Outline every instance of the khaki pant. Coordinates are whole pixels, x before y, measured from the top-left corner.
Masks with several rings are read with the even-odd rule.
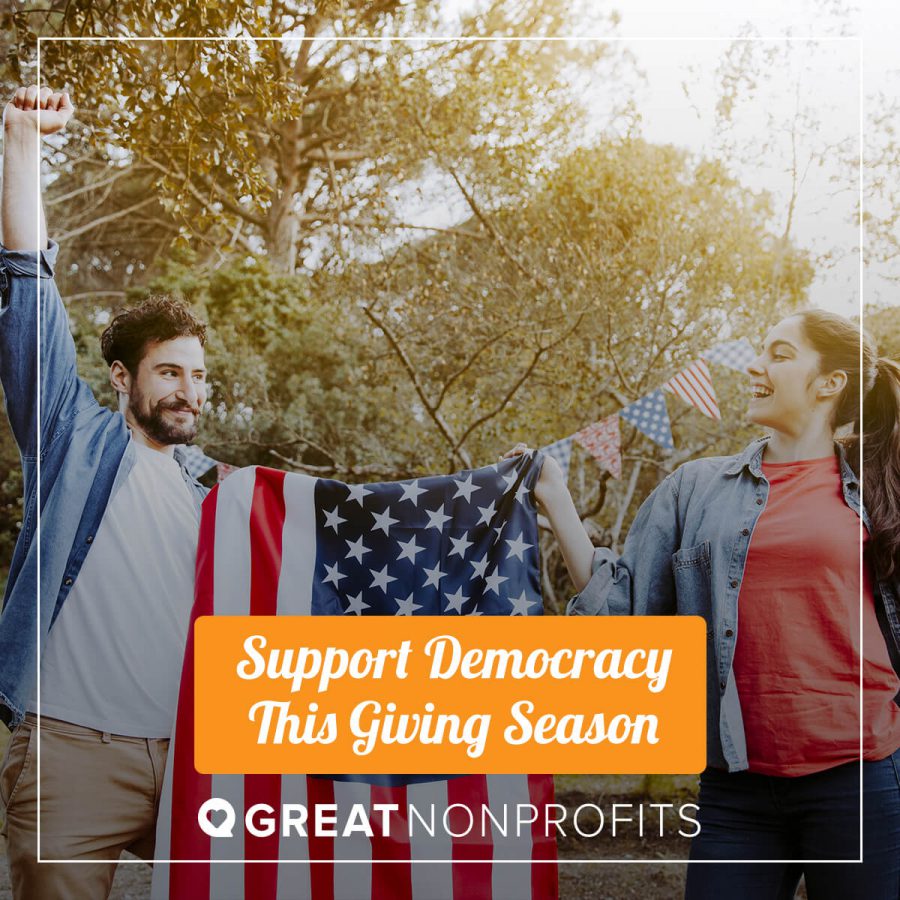
[[[13,732],[0,775],[0,797],[7,811],[4,825],[14,900],[98,900],[109,896],[119,856],[125,849],[145,859],[152,858],[155,836],[155,826],[169,740],[116,736],[42,716],[40,728],[41,777],[41,863],[37,862],[37,758],[38,731],[35,718],[31,715]],[[108,862],[65,864],[45,862],[53,859],[104,860]]]

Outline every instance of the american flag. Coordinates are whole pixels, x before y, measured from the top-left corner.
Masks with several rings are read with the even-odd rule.
[[[552,899],[558,895],[555,834],[543,815],[554,799],[551,775],[406,776],[201,775],[193,767],[193,627],[186,650],[175,729],[166,770],[157,829],[156,859],[194,862],[154,865],[152,900],[437,900]],[[396,483],[352,485],[257,467],[241,469],[209,494],[202,511],[193,620],[200,615],[534,615],[542,613],[537,550],[538,536],[532,490],[540,470],[541,454],[530,454],[473,471]],[[385,834],[378,815],[371,815],[372,838],[358,832],[346,837],[282,835],[280,826],[270,837],[255,837],[244,829],[244,812],[260,802],[277,811],[287,802],[304,805],[312,822],[316,805],[335,804],[339,830],[354,804],[398,804]],[[197,825],[197,811],[210,798],[226,798],[237,812],[233,837],[209,837]],[[420,826],[410,807],[438,823],[433,834]],[[522,811],[530,804],[541,812],[533,823]]]

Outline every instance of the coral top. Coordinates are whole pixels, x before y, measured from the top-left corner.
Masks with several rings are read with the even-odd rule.
[[[860,663],[862,659],[863,698],[862,758],[880,760],[900,748],[900,707],[894,701],[900,686],[876,617],[871,574],[864,565],[862,600],[862,658],[860,652],[860,518],[844,503],[838,459],[834,457],[761,466],[770,486],[768,501],[752,536],[739,596],[737,641],[733,666],[741,704],[751,771],[774,776],[801,776],[860,759]]]

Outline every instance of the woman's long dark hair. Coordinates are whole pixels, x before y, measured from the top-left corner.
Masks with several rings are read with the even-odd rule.
[[[799,312],[807,339],[821,357],[821,372],[843,370],[847,375],[848,381],[836,409],[833,424],[834,428],[854,424],[854,435],[845,442],[851,466],[859,473],[860,446],[863,468],[863,497],[871,524],[870,559],[877,576],[883,578],[900,578],[900,365],[894,361],[878,357],[876,347],[864,334],[860,351],[861,330],[854,322],[820,308]],[[863,431],[860,439],[860,393],[863,397],[862,410]]]

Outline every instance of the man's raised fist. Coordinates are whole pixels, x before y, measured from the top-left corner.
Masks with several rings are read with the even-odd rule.
[[[4,124],[6,129],[29,126],[39,130],[41,134],[47,135],[62,130],[74,111],[68,92],[54,92],[44,86],[39,91],[35,85],[19,87],[4,109]]]

